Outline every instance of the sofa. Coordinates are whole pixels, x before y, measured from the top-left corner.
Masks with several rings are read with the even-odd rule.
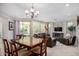
[[[52,40],[52,38],[50,36],[48,39],[47,46],[51,48],[55,46],[56,46],[56,39]]]
[[[58,41],[63,44],[68,45],[74,45],[76,40],[76,36],[73,36],[71,41],[70,43],[70,39],[63,38],[59,38],[55,40]]]

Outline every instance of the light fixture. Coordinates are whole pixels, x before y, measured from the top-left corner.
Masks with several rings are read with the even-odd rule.
[[[69,4],[65,4],[66,7],[69,7],[71,5]]]
[[[34,9],[34,5],[32,3],[32,6],[30,10],[25,10],[26,16],[30,16],[33,20],[33,18],[38,16],[39,15],[39,11],[37,11]]]

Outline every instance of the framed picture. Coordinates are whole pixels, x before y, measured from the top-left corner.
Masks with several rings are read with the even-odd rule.
[[[14,30],[14,22],[9,22],[9,30]]]

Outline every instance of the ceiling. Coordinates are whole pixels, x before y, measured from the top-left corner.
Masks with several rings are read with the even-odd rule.
[[[68,7],[64,5],[67,3],[36,3],[35,2],[34,7],[37,11],[38,9],[40,13],[38,17],[36,18],[35,19],[47,21],[56,21],[54,20],[60,21],[65,20],[72,19],[76,16],[79,16],[79,4],[77,3],[70,3],[70,7],[69,5]],[[25,10],[29,10],[31,8],[32,4],[30,3],[0,3],[0,15],[3,15],[17,18],[29,18],[29,17],[25,15]]]

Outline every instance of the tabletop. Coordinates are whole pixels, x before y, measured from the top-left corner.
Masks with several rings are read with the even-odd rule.
[[[28,47],[30,47],[30,48],[42,43],[43,38],[34,38],[34,37],[31,39],[26,39],[14,40],[12,41],[15,42],[17,44]]]

